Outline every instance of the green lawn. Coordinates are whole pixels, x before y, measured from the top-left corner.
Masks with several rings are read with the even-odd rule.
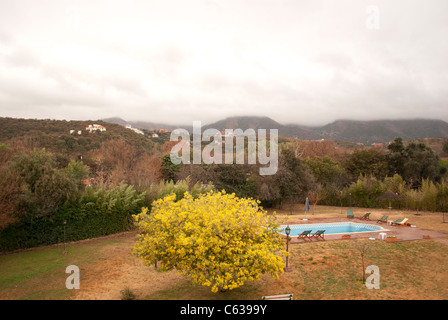
[[[67,299],[71,298],[74,292],[66,288],[65,283],[66,278],[70,275],[65,273],[67,265],[76,265],[81,268],[104,258],[104,256],[98,255],[97,251],[106,245],[113,244],[116,240],[107,239],[107,237],[94,242],[81,242],[68,245],[68,254],[61,254],[64,249],[63,245],[58,245],[26,250],[21,252],[4,255],[0,255],[0,299]]]

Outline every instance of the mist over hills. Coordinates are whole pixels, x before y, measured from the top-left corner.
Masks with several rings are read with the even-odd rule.
[[[160,123],[145,121],[127,121],[119,117],[110,117],[112,118],[102,119],[102,121],[110,123],[118,124],[123,126],[130,125],[134,128],[139,128],[151,130],[160,129],[165,128],[163,129],[167,129],[170,131],[180,127],[189,130],[191,130],[192,125],[187,126],[183,126],[171,125]]]
[[[222,131],[226,129],[240,129],[244,130],[251,128],[255,130],[262,129],[277,129],[281,137],[294,137],[307,140],[319,140],[323,139],[356,143],[360,142],[366,145],[374,143],[387,143],[397,137],[401,137],[406,141],[425,138],[439,138],[448,139],[448,123],[444,121],[431,119],[360,121],[352,120],[338,120],[328,124],[314,127],[295,124],[282,124],[268,117],[252,116],[240,116],[223,119],[209,124],[202,124],[202,130],[212,128]],[[15,138],[19,138],[26,135],[36,135],[42,139],[42,132],[52,135],[63,134],[67,135],[71,129],[82,130],[89,124],[94,123],[106,125],[113,124],[113,126],[107,126],[107,134],[133,135],[132,131],[123,128],[129,124],[134,128],[149,129],[165,129],[171,131],[177,128],[182,128],[192,132],[192,123],[187,125],[168,125],[163,123],[142,121],[127,121],[118,117],[100,120],[86,121],[49,120],[0,118],[0,142]]]
[[[426,119],[394,120],[373,120],[369,121],[347,120],[338,120],[322,126],[314,127],[295,124],[289,124],[285,125],[277,122],[269,117],[251,116],[236,116],[217,121],[210,124],[202,125],[202,129],[213,128],[223,131],[226,129],[235,129],[239,128],[243,130],[250,128],[255,129],[278,129],[279,135],[287,137],[296,137],[302,139],[316,140],[325,139],[345,141],[368,144],[391,141],[396,137],[400,136],[405,140],[409,140],[423,138],[448,138],[448,123],[442,120]],[[115,117],[113,118],[103,119],[103,121],[124,125],[129,124],[136,128],[151,129],[159,129],[164,128],[171,131],[177,128],[183,128],[192,131],[192,124],[182,126],[170,125],[159,123],[140,121],[128,121]]]
[[[342,140],[354,142],[362,142],[368,144],[378,142],[386,142],[391,141],[396,137],[400,136],[405,140],[409,140],[423,138],[444,138],[448,137],[448,123],[440,120],[422,119],[414,119],[412,120],[385,120],[365,121],[339,120],[319,128],[317,131],[322,138],[327,139]]]

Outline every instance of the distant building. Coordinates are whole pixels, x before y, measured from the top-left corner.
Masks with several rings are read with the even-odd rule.
[[[81,135],[82,134],[82,130],[78,130],[77,133],[79,135]],[[75,132],[75,130],[70,130],[70,134],[73,135]]]
[[[140,130],[135,128],[131,128],[133,131],[139,134],[144,135],[144,132]]]
[[[126,128],[131,130],[139,134],[144,135],[144,132],[141,130],[135,128],[131,128],[133,127],[129,124],[128,125],[127,123]]]
[[[373,143],[371,144],[375,147],[383,147],[383,143]]]
[[[82,184],[86,186],[91,186],[91,180],[89,179],[81,179]]]
[[[156,133],[153,133],[152,136],[152,138],[157,138],[160,136]]]
[[[96,131],[100,131],[101,132],[106,131],[106,128],[104,126],[96,124],[92,124],[94,125],[88,125],[90,126],[86,127],[86,130],[90,132],[91,133]]]
[[[159,129],[159,131],[158,129],[159,133],[164,133],[169,131],[166,129]]]

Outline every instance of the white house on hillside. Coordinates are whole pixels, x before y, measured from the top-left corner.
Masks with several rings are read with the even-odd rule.
[[[88,125],[90,126],[86,127],[86,130],[90,132],[90,133],[93,132],[98,131],[102,132],[107,130],[106,129],[104,126],[96,124],[92,124],[94,125]]]
[[[131,128],[133,127],[129,124],[128,125],[127,123],[126,128],[131,130],[139,134],[144,135],[144,132],[141,130],[135,128]]]

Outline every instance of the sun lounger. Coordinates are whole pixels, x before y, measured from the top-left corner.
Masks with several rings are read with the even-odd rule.
[[[323,239],[321,240],[325,240],[324,238],[324,234],[325,230],[318,230],[313,234],[311,236],[312,238],[316,238],[316,240]]]
[[[293,294],[285,294],[281,295],[265,296],[262,297],[262,300],[293,300]]]
[[[312,230],[305,230],[307,231],[303,231],[299,236],[298,234],[298,239],[302,239],[306,241],[307,240],[311,241],[311,234]]]
[[[403,218],[405,219],[399,219],[393,222],[392,221],[392,225],[401,226],[405,225],[408,220],[408,218]]]
[[[352,210],[348,210],[347,214],[347,218],[354,218],[354,215]]]
[[[365,220],[369,220],[369,217],[371,213],[367,213],[365,214],[358,219]]]
[[[387,223],[387,219],[388,215],[384,215],[381,219],[377,220],[377,223]]]

